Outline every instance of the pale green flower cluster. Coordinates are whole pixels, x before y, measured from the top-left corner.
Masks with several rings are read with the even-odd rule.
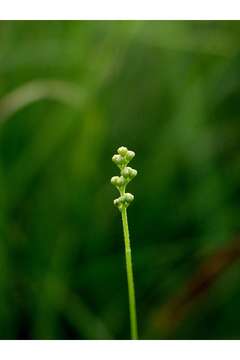
[[[127,166],[130,161],[134,158],[135,154],[134,152],[129,150],[126,147],[122,146],[117,150],[118,154],[115,154],[112,158],[113,162],[119,167],[120,171],[120,176],[115,176],[111,178],[111,182],[119,191],[120,195],[121,196],[114,200],[114,204],[118,207],[121,212],[123,208],[127,208],[132,201],[134,200],[134,196],[130,193],[125,193],[126,187],[129,182],[137,175],[137,170]]]

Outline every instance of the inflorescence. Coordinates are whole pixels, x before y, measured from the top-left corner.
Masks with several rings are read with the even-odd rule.
[[[123,208],[127,208],[134,199],[134,196],[130,193],[125,193],[126,187],[129,182],[137,175],[137,170],[127,166],[130,161],[134,158],[135,154],[134,152],[129,150],[126,147],[122,146],[117,149],[118,154],[115,154],[112,158],[113,162],[119,167],[120,171],[120,176],[115,176],[111,178],[111,182],[119,191],[120,195],[121,196],[114,200],[114,204],[118,207],[121,212]]]

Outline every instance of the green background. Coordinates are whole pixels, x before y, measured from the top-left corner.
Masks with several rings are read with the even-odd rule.
[[[240,23],[220,21],[157,21],[153,22],[135,21],[110,22],[60,21],[20,22],[0,21],[0,339],[129,339],[128,301],[122,230],[120,214],[112,203],[118,192],[110,183],[110,177],[118,173],[111,159],[118,146],[124,145],[137,153],[131,165],[138,170],[138,175],[128,187],[136,197],[128,212],[133,255],[140,339],[240,339],[240,267],[238,261],[240,257],[239,225],[240,209]]]

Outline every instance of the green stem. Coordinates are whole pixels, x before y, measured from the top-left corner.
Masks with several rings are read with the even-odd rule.
[[[122,216],[122,220],[124,236],[125,248],[126,263],[127,277],[128,284],[129,306],[130,317],[131,333],[131,337],[133,340],[137,340],[138,338],[137,321],[136,310],[135,295],[134,282],[132,264],[131,248],[130,243],[128,224],[127,215],[127,211],[125,207],[123,207],[121,212]]]

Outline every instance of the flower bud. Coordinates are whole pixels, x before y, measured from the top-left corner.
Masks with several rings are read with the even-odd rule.
[[[120,198],[118,198],[114,200],[114,204],[115,206],[119,206],[120,202]]]
[[[121,196],[118,198],[114,200],[114,205],[117,206],[120,211],[122,211],[124,205],[127,206],[128,206],[128,202],[127,204],[125,200],[125,195],[124,195],[122,196]]]
[[[122,155],[120,156],[125,157],[128,151],[128,149],[126,147],[122,146],[120,147],[119,147],[117,151],[119,155]]]
[[[126,181],[125,180],[123,176],[115,176],[111,178],[111,182],[114,186],[118,188],[124,185]]]
[[[137,175],[137,171],[134,169],[130,167],[125,167],[122,171],[122,176],[125,178],[127,178],[131,180],[132,179]]]
[[[119,176],[114,176],[111,178],[111,182],[114,186],[118,186],[118,184]]]
[[[119,165],[121,163],[122,159],[123,158],[119,155],[115,155],[112,157],[112,161],[117,165]]]
[[[126,193],[124,196],[124,201],[129,204],[134,200],[134,196],[130,193]]]
[[[130,177],[133,178],[137,175],[137,170],[131,168],[130,173]]]
[[[121,177],[118,177],[117,186],[121,187],[122,186],[125,184],[125,180],[123,176],[119,176]]]
[[[116,154],[112,157],[112,160],[121,170],[127,162],[126,158],[125,158],[120,155]]]
[[[126,154],[126,157],[127,161],[131,161],[134,157],[135,156],[135,152],[133,151],[128,150]]]
[[[124,178],[128,178],[130,174],[131,168],[129,167],[125,167],[122,171],[122,175]]]

